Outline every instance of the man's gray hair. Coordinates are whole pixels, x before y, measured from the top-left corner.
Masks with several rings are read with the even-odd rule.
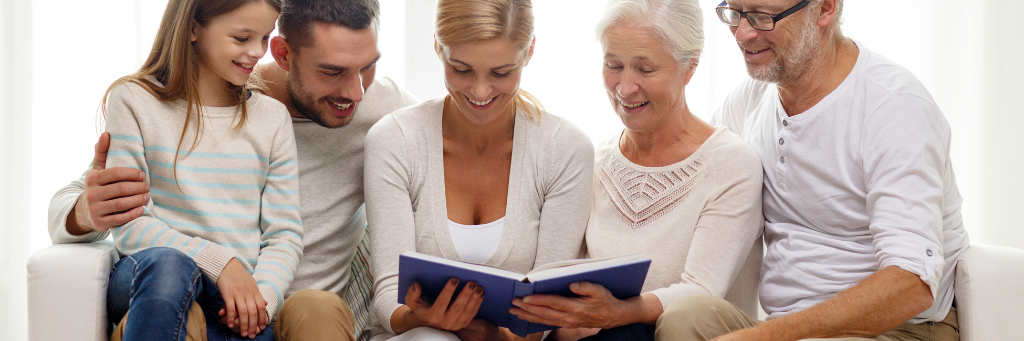
[[[840,27],[842,23],[842,15],[844,6],[843,5],[844,0],[836,0],[836,8],[835,15],[833,21],[834,21],[833,26],[834,33],[840,34]]]
[[[688,64],[699,57],[704,46],[703,17],[698,0],[610,0],[596,27],[596,33],[599,40],[602,44],[606,44],[607,32],[611,27],[618,24],[647,26],[655,36],[662,40],[669,52],[681,66],[688,67]]]

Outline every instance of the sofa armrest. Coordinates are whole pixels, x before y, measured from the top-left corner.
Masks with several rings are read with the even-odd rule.
[[[80,340],[105,340],[109,339],[106,305],[107,284],[112,265],[119,259],[113,245],[109,240],[93,243],[55,245],[44,248],[32,255],[27,262],[28,309],[29,339],[33,341]]]
[[[1024,334],[1024,297],[1024,250],[984,244],[972,244],[957,261],[954,286],[961,340],[966,341],[1005,340],[1017,339]]]

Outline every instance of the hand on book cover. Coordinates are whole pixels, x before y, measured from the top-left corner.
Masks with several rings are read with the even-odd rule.
[[[628,324],[622,322],[630,320],[628,317],[635,308],[633,302],[636,298],[620,300],[613,296],[610,291],[598,284],[586,282],[577,282],[570,285],[569,289],[580,297],[566,297],[555,295],[532,295],[513,300],[514,307],[510,309],[511,313],[528,322],[539,323],[566,328],[599,328],[606,329]]]
[[[442,330],[455,331],[468,327],[476,315],[483,301],[484,291],[482,287],[473,282],[469,282],[456,298],[452,302],[452,297],[459,283],[458,278],[452,278],[447,283],[435,301],[431,303],[422,298],[422,289],[418,283],[414,283],[408,291],[405,301],[418,323],[413,323],[422,326],[427,326]]]

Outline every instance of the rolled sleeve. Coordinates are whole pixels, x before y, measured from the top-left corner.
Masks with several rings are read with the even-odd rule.
[[[898,95],[881,105],[867,122],[862,148],[867,187],[867,209],[875,254],[880,268],[895,266],[918,275],[930,288],[933,298],[936,296],[945,263],[942,231],[943,225],[942,216],[944,167],[948,153],[949,129],[941,119],[941,113],[928,101],[913,95]]]

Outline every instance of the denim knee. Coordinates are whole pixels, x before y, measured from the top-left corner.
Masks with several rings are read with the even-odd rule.
[[[185,272],[198,271],[198,267],[192,259],[182,252],[176,249],[167,247],[153,247],[136,253],[130,257],[135,259],[139,268],[149,268],[155,271],[166,271]]]
[[[143,278],[150,287],[151,293],[158,297],[175,297],[183,295],[195,295],[195,286],[201,273],[197,265],[192,259],[177,249],[162,247],[157,247],[141,251],[132,256],[136,261],[136,282]]]
[[[189,299],[194,299],[201,274],[200,270],[193,260],[175,248],[158,247],[143,250],[130,256],[124,257],[115,264],[110,274],[108,290],[108,317],[114,320],[118,320],[126,314],[132,301],[137,299],[158,300],[165,300],[178,302]],[[144,297],[138,297],[141,292],[145,292]]]

